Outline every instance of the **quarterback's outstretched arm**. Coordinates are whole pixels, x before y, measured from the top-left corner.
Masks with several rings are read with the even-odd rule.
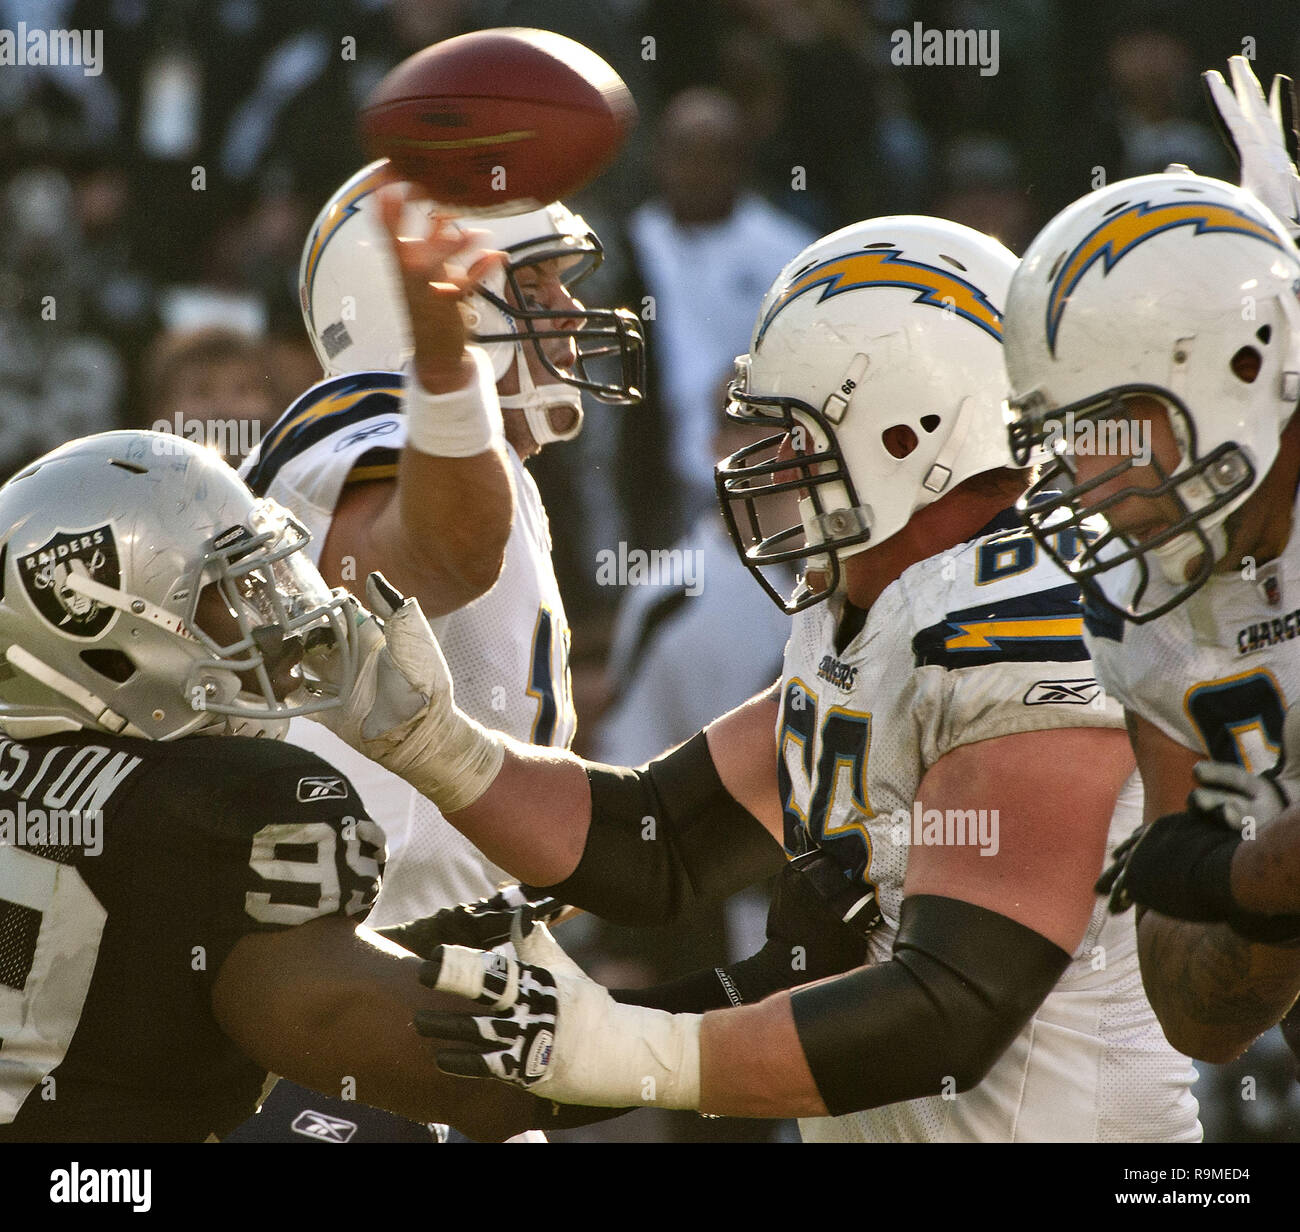
[[[1195,923],[1140,909],[1137,928],[1144,987],[1169,1041],[1196,1059],[1223,1064],[1235,1058],[1259,1035],[1281,1019],[1300,992],[1300,950],[1251,942],[1226,924]],[[1193,771],[1201,756],[1170,738],[1152,724],[1129,711],[1129,732],[1143,777],[1146,821],[1182,812],[1196,781]],[[1243,842],[1249,859],[1268,858],[1268,853]]]
[[[332,586],[381,570],[407,593],[417,596],[428,615],[442,615],[465,605],[490,589],[500,572],[513,519],[513,486],[505,457],[494,379],[486,356],[468,349],[460,301],[496,258],[486,256],[462,274],[447,267],[473,241],[439,219],[428,238],[396,239],[403,204],[393,188],[380,197],[381,215],[391,239],[412,324],[414,359],[405,398],[409,436],[400,453],[395,483],[355,483],[344,489],[320,555],[320,571]]]

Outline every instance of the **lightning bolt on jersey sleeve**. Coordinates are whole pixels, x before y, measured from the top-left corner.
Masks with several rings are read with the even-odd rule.
[[[280,418],[240,468],[240,474],[258,496],[270,497],[292,511],[312,534],[311,557],[318,561],[338,499],[347,483],[394,477],[407,426],[402,409],[403,375],[395,372],[364,372],[337,377],[318,383],[299,397]]]
[[[249,932],[286,929],[330,914],[364,918],[378,891],[384,841],[345,778],[309,753],[272,741],[214,737],[155,744],[88,733],[0,744],[0,823],[13,816],[12,838],[0,851],[0,1140],[199,1140],[234,1126],[252,1111],[266,1075],[223,1036],[211,1014],[211,986],[231,948]]]

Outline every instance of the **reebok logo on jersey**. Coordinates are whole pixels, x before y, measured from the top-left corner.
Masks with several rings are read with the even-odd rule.
[[[1052,680],[1035,682],[1029,689],[1022,700],[1024,705],[1063,704],[1073,704],[1086,705],[1091,704],[1100,697],[1102,690],[1095,679],[1076,679],[1074,680]]]
[[[845,691],[849,691],[853,689],[858,668],[842,662],[831,655],[824,655],[818,666],[817,673],[818,677]]]
[[[295,1119],[290,1127],[293,1132],[317,1141],[339,1143],[348,1142],[354,1135],[358,1127],[356,1123],[312,1110],[304,1110]]]
[[[1294,610],[1284,616],[1254,623],[1239,629],[1236,641],[1238,653],[1243,655],[1296,638],[1300,633],[1300,610]]]
[[[397,431],[399,425],[397,421],[389,419],[370,424],[342,438],[335,446],[333,452],[338,453],[354,444],[373,438],[389,435]]]
[[[342,777],[328,776],[307,776],[299,779],[296,792],[298,802],[311,802],[323,800],[346,798],[349,794],[347,782]]]

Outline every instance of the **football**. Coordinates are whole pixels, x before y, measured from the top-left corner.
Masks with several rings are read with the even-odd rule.
[[[585,186],[614,159],[634,124],[637,110],[625,83],[603,59],[579,43],[553,32],[524,28],[500,28],[469,33],[434,44],[397,65],[372,93],[361,113],[362,138],[371,157],[388,157],[402,177],[420,185],[437,202],[496,213],[524,212],[566,197]]]

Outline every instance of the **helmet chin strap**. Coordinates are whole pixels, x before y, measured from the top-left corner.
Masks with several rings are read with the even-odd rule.
[[[499,401],[502,409],[521,409],[534,440],[539,446],[575,438],[582,429],[583,409],[580,389],[562,382],[534,383],[523,349],[523,345],[516,343],[514,368],[518,375],[519,391],[514,394],[499,394]],[[552,408],[573,412],[573,426],[565,432],[558,432],[553,428],[550,413]]]
[[[1201,538],[1189,532],[1177,536],[1167,543],[1152,550],[1166,579],[1171,584],[1180,587],[1187,583],[1186,568],[1205,552],[1205,547]],[[1226,520],[1231,509],[1226,508],[1219,511],[1211,525],[1200,524],[1200,529],[1208,544],[1215,564],[1224,559],[1227,552]],[[1184,484],[1181,494],[1183,501],[1193,513],[1209,504],[1215,498],[1212,489],[1201,477]]]

